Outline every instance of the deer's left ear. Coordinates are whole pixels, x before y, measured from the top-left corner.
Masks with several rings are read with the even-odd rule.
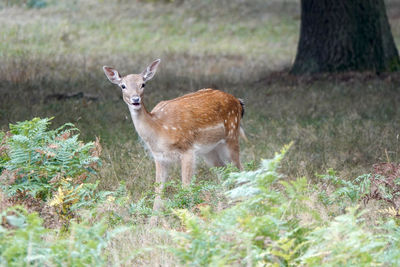
[[[141,73],[144,82],[145,82],[151,79],[155,74],[158,66],[161,60],[159,59],[158,59],[154,61]]]
[[[103,65],[103,70],[105,74],[110,81],[111,82],[115,84],[118,84],[122,81],[121,76],[118,71],[110,67],[104,66]]]

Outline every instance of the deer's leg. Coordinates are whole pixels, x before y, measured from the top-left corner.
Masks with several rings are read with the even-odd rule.
[[[164,188],[165,183],[168,177],[168,163],[160,161],[155,161],[156,169],[156,189],[155,187],[156,196],[153,207],[153,210],[157,211],[161,209],[163,205],[163,203],[161,197],[162,192]]]
[[[223,144],[219,144],[215,149],[219,157],[219,158],[224,164],[225,166],[228,163],[232,162],[230,155],[230,153],[226,143],[221,143]]]
[[[242,166],[240,160],[240,149],[239,142],[238,138],[234,138],[236,139],[230,140],[228,141],[226,145],[229,152],[229,156],[231,160],[234,164],[239,170],[242,170]]]
[[[183,186],[189,186],[191,181],[191,179],[194,173],[195,163],[195,158],[194,151],[190,150],[188,150],[182,154],[181,161],[181,166],[182,182]]]
[[[208,153],[202,155],[207,165],[211,167],[220,167],[225,166],[225,164],[223,160],[220,157],[216,148]]]
[[[224,162],[225,163],[234,163],[237,168],[241,169],[241,165],[239,157],[239,144],[235,145],[236,144],[232,141],[228,141],[227,143],[220,144],[216,149],[218,153],[220,160]]]

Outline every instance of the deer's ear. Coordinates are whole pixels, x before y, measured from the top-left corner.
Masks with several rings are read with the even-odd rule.
[[[115,84],[119,84],[121,81],[121,76],[118,71],[110,67],[104,66],[103,65],[103,70],[105,74],[110,81],[111,82]]]
[[[154,61],[141,73],[144,82],[145,82],[151,79],[155,74],[158,66],[161,60],[159,59],[158,59]]]

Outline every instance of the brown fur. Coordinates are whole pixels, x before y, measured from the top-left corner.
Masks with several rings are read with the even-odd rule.
[[[242,108],[238,99],[227,93],[221,91],[209,89],[204,89],[172,100],[160,102],[151,112],[150,114],[158,126],[158,131],[164,133],[172,140],[171,145],[171,150],[175,147],[184,151],[188,149],[197,141],[201,143],[207,143],[212,142],[216,139],[235,139],[235,134],[229,135],[229,131],[236,133],[240,124]],[[225,129],[224,136],[206,136],[202,135],[201,130],[218,124],[223,124]],[[164,126],[168,127],[168,130],[163,127]]]

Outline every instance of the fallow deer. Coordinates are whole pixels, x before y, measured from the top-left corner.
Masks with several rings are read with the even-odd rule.
[[[123,99],[128,106],[135,129],[148,147],[155,161],[156,171],[156,181],[159,185],[156,189],[157,196],[153,206],[154,210],[159,210],[161,203],[159,195],[168,176],[168,165],[172,162],[180,160],[181,167],[182,185],[188,186],[194,173],[196,155],[202,156],[207,164],[211,166],[223,166],[229,162],[233,162],[238,169],[242,168],[239,156],[239,135],[246,139],[240,124],[241,119],[244,113],[244,106],[243,102],[230,94],[218,90],[204,89],[171,100],[159,102],[150,113],[143,103],[145,85],[155,74],[161,59],[153,61],[141,74],[132,74],[122,77],[117,70],[104,65],[103,69],[108,79],[121,88]]]

